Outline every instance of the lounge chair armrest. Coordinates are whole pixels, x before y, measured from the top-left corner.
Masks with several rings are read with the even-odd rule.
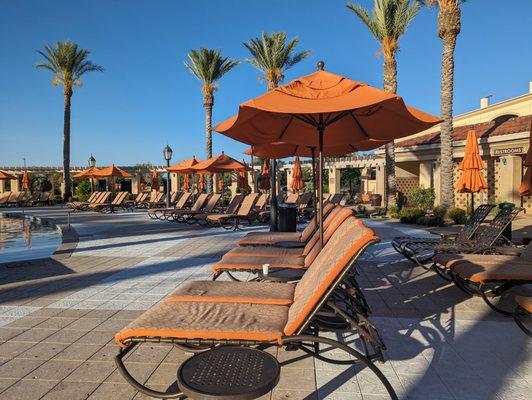
[[[440,237],[444,239],[449,239],[457,237],[458,235],[457,233],[443,232],[444,233],[440,233]]]
[[[523,252],[524,248],[525,247],[506,247],[498,246],[492,248],[493,253],[497,254],[518,256]]]

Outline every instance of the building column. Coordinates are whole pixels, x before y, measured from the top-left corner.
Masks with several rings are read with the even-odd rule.
[[[329,168],[329,193],[332,194],[337,194],[341,192],[341,178],[340,180],[341,169],[337,168]]]
[[[379,165],[376,167],[376,171],[375,194],[381,195],[384,199],[385,193],[385,166],[383,165]]]
[[[496,198],[519,205],[520,204],[519,187],[521,182],[522,164],[522,158],[519,156],[506,156],[500,158],[500,175],[501,177],[499,185],[499,191]]]
[[[179,190],[178,179],[178,174],[174,173],[170,173],[170,191],[173,192],[171,191],[175,192]]]
[[[430,162],[420,162],[419,167],[419,181],[418,183],[420,188],[431,188],[434,183],[433,181],[432,183],[432,162],[428,161]]]
[[[286,170],[287,182],[287,191],[291,191],[291,187],[293,179],[292,180],[292,175],[293,169],[288,169]]]
[[[12,179],[14,180],[10,180],[11,187],[11,191],[14,192],[20,192],[20,183],[19,179]]]
[[[140,193],[141,189],[140,188],[140,182],[141,174],[136,173],[131,179],[131,186],[132,194],[136,195]]]
[[[0,193],[4,193],[5,191],[5,182],[4,180],[0,180]]]
[[[233,197],[237,194],[238,186],[238,180],[235,180],[231,173],[231,183],[230,187],[231,193],[231,197]]]
[[[433,163],[432,166],[432,171],[434,179],[433,185],[434,185],[435,198],[434,205],[437,206],[441,203],[441,182],[440,167],[440,163]],[[457,177],[453,175],[453,182],[457,182]],[[454,170],[454,160],[453,162],[453,172]],[[456,196],[456,192],[455,190],[455,194]]]

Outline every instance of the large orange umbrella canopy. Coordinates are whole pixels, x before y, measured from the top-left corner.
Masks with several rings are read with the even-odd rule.
[[[182,186],[182,190],[186,191],[190,191],[191,187],[190,182],[190,176],[189,174],[185,174]]]
[[[113,164],[114,165],[104,168],[100,169],[99,171],[95,171],[94,177],[108,178],[112,177],[117,178],[132,178],[132,174],[122,169],[117,167]]]
[[[261,170],[261,182],[259,188],[263,190],[267,190],[271,189],[270,176],[269,159],[264,159],[263,164]]]
[[[160,185],[159,182],[159,177],[156,169],[154,167],[151,172],[151,177],[150,175],[151,181],[151,189],[154,190],[158,190]]]
[[[253,145],[282,141],[284,142],[317,147],[319,143],[317,128],[324,128],[324,144],[351,145],[356,149],[359,142],[371,139],[387,141],[411,135],[429,128],[440,122],[438,118],[406,105],[400,96],[370,86],[323,70],[319,70],[312,74],[299,78],[240,105],[238,114],[217,125],[214,130],[245,143]]]
[[[218,155],[201,162],[199,162],[191,167],[192,170],[196,172],[201,172],[220,173],[232,171],[248,170],[250,168],[248,166],[228,156],[222,152],[222,154]]]
[[[96,167],[90,167],[74,175],[73,178],[77,179],[88,178],[94,178],[98,176],[97,174],[100,172],[100,169]]]
[[[195,155],[192,158],[182,161],[171,166],[167,168],[168,173],[169,172],[178,173],[192,173],[196,172],[191,168],[199,162],[195,159]]]
[[[305,187],[305,182],[304,184],[303,178],[300,159],[297,155],[295,158],[294,166],[291,172],[292,180],[290,187],[293,192],[297,192],[301,190]]]
[[[206,186],[205,178],[204,174],[200,174],[199,179],[197,185],[198,190],[200,191],[204,191]]]
[[[530,132],[531,130],[530,143],[529,148],[525,159],[524,161],[524,165],[527,169],[523,177],[522,182],[519,189],[520,196],[532,196],[532,120],[531,125]]]
[[[22,180],[22,189],[24,190],[28,190],[29,188],[29,175],[27,170],[24,170]]]
[[[249,155],[253,155],[262,158],[274,158],[276,159],[296,156],[307,157],[317,156],[318,150],[314,147],[283,142],[273,142],[275,143],[255,145],[244,151],[244,154]],[[385,145],[388,141],[367,140],[359,142],[356,148],[348,144],[346,145],[336,145],[324,146],[322,156],[329,157],[339,156],[359,151],[367,151],[375,149]]]
[[[464,158],[458,167],[463,171],[456,185],[457,191],[461,193],[476,193],[487,189],[486,183],[481,171],[486,167],[480,156],[476,135],[474,130],[470,130],[467,135]]]
[[[0,170],[0,180],[13,180],[18,178],[16,176]]]

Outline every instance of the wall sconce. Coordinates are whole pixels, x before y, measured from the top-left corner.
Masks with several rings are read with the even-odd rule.
[[[507,161],[506,157],[501,157],[501,159],[500,159],[502,164],[506,166],[507,165]]]

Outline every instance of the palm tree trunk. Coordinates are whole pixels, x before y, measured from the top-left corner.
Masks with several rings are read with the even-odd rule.
[[[461,12],[459,6],[455,5],[447,8],[440,9],[439,16],[439,35],[443,42],[443,46],[441,80],[441,117],[443,120],[441,127],[441,152],[440,157],[441,161],[440,170],[441,183],[440,188],[440,205],[446,209],[454,206],[453,162],[452,139],[453,127],[452,123],[453,113],[454,71],[454,52],[456,44],[456,40],[461,28],[460,21]]]
[[[206,122],[205,128],[206,140],[206,158],[208,159],[212,157],[212,111],[214,102],[214,98],[211,93],[211,95],[205,95],[204,99],[204,103]],[[206,175],[206,190],[209,195],[213,192],[212,179],[212,175]]]
[[[64,91],[64,131],[63,154],[63,171],[64,193],[63,198],[64,202],[68,202],[72,195],[71,188],[70,165],[70,126],[71,104],[72,89],[67,87]]]
[[[384,204],[387,211],[390,206],[396,206],[396,186],[395,163],[395,151],[394,140],[385,145],[385,170],[386,174],[385,183],[385,189]],[[383,89],[396,94],[397,88],[397,63],[393,53],[389,55],[385,53],[384,62],[384,76]]]

